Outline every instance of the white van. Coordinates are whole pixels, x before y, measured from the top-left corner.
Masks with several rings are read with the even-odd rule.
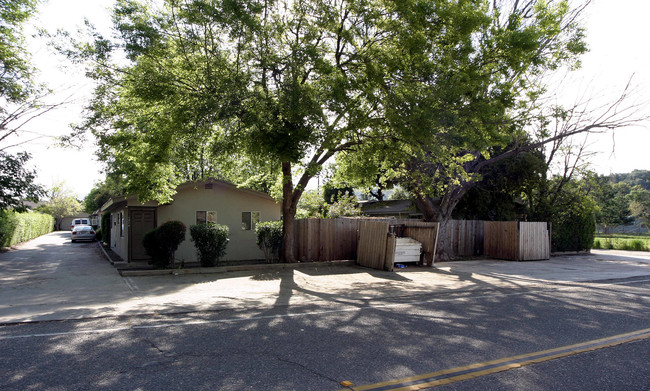
[[[71,231],[75,226],[80,225],[91,225],[90,219],[88,218],[74,218],[72,221],[71,227]]]

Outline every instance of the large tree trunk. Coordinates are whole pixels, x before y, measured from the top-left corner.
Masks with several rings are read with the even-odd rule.
[[[449,260],[454,258],[454,254],[451,248],[452,243],[448,241],[449,235],[447,234],[448,222],[451,218],[454,209],[462,198],[473,185],[473,182],[466,182],[459,185],[453,186],[449,188],[442,198],[436,199],[412,190],[416,197],[415,201],[418,208],[423,214],[424,221],[431,222],[439,222],[438,241],[435,260],[439,262]]]
[[[294,225],[297,202],[297,200],[294,206],[294,193],[291,166],[291,162],[282,162],[283,186],[282,211],[283,225],[283,244],[281,254],[281,261],[286,262],[296,262],[294,251]]]
[[[285,203],[283,199],[283,237],[282,258],[282,262],[290,262],[288,263],[296,262],[294,251],[295,244],[294,243],[294,239],[295,235],[294,231],[295,219],[295,206],[293,209],[284,207]]]

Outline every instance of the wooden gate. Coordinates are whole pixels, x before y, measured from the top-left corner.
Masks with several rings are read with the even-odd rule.
[[[494,258],[520,261],[550,259],[550,223],[542,222],[496,222],[486,221],[484,228],[485,235],[484,240],[484,254]]]
[[[357,247],[358,224],[359,220],[353,219],[300,219],[295,221],[295,245],[294,252],[298,260],[305,262],[321,262],[337,260],[351,260],[356,259]]]
[[[359,238],[357,256],[357,263],[362,266],[382,270],[386,267],[386,251],[389,228],[389,223],[385,222],[359,221]]]

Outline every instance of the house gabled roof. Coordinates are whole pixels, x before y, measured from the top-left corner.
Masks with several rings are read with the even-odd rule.
[[[275,199],[268,194],[263,192],[261,192],[243,187],[241,187],[229,182],[213,178],[208,178],[208,179],[200,181],[185,182],[177,187],[177,191],[192,188],[196,188],[203,187],[210,184],[224,187],[230,189],[244,192],[267,200],[271,200],[275,201]]]
[[[176,192],[183,190],[203,188],[213,188],[207,186],[220,186],[232,190],[240,191],[267,200],[275,202],[275,199],[269,195],[265,193],[241,187],[225,181],[212,178],[200,181],[192,181],[183,183],[176,187]],[[101,213],[115,208],[125,206],[132,202],[137,202],[137,196],[117,196],[119,197],[114,197],[107,201],[100,209]],[[159,204],[155,201],[150,201],[142,205],[147,206],[156,206]]]

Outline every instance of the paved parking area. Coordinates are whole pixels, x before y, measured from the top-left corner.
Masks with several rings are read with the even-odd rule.
[[[526,281],[581,282],[623,278],[650,275],[650,252],[621,251],[613,250],[592,250],[590,255],[570,255],[553,257],[549,260],[522,262],[514,262],[495,260],[462,261],[438,263],[436,265],[439,270],[460,274],[469,273],[514,281]]]
[[[641,253],[599,250],[590,255],[557,257],[547,261],[519,262],[484,260],[437,263],[435,268],[410,267],[395,273],[371,270],[354,266],[331,266],[290,269],[275,268],[204,275],[175,275],[136,277],[121,277],[105,259],[96,243],[70,243],[68,232],[56,232],[20,245],[17,249],[0,254],[0,323],[4,323],[126,315],[280,306],[330,302],[357,304],[380,298],[438,294],[453,291],[467,291],[504,287],[508,288],[548,283],[592,281],[650,275],[650,253]]]

